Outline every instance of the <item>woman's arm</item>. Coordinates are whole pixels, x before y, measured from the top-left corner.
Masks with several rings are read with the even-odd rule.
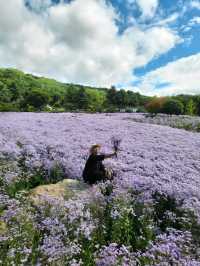
[[[104,155],[104,159],[111,158],[117,155],[117,151],[113,152],[115,153],[110,154],[106,154]]]

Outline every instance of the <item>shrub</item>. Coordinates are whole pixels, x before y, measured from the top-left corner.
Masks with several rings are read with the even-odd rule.
[[[198,125],[196,127],[196,131],[199,132],[200,132],[200,123],[198,123]]]
[[[14,197],[20,191],[25,190],[29,190],[37,186],[51,183],[55,183],[64,179],[65,175],[65,170],[63,164],[58,161],[51,158],[50,150],[45,151],[48,153],[49,159],[44,161],[40,160],[39,164],[29,169],[27,162],[32,159],[32,154],[29,154],[20,142],[18,142],[17,145],[22,148],[20,156],[18,157],[17,164],[17,176],[9,177],[9,169],[4,171],[5,172],[4,176],[0,179],[0,184],[2,183],[6,191],[9,196]],[[3,173],[2,169],[1,170]]]
[[[139,113],[146,113],[147,111],[145,107],[144,106],[140,106],[138,107],[136,112]]]
[[[153,204],[142,201],[142,192],[130,188],[125,194],[115,194],[112,184],[108,182],[100,185],[95,189],[95,193],[91,195],[83,194],[75,198],[64,201],[58,200],[44,196],[43,202],[33,208],[25,198],[20,197],[21,202],[14,199],[10,200],[0,213],[2,221],[6,221],[8,225],[0,224],[1,228],[6,228],[0,244],[0,256],[2,265],[34,265],[40,262],[44,265],[81,265],[85,266],[102,265],[106,266],[139,265],[157,265],[164,262],[168,265],[180,265],[176,262],[186,262],[195,261],[196,251],[200,245],[200,226],[195,216],[191,211],[183,210],[181,201],[177,202],[174,197],[158,193],[153,194]]]
[[[0,103],[0,112],[5,112],[14,111],[12,112],[16,111],[19,111],[19,108],[17,104],[11,103]]]
[[[155,97],[153,100],[146,104],[146,106],[145,106],[148,112],[153,113],[160,113],[162,111],[164,103],[166,102],[167,98],[165,97],[158,97],[160,98]]]
[[[133,110],[131,108],[127,108],[126,107],[125,112],[129,113],[133,113]]]
[[[183,114],[184,110],[184,107],[182,103],[178,100],[172,99],[170,99],[166,101],[163,105],[161,109],[161,112],[164,113],[169,114],[173,114],[178,115]]]
[[[105,109],[107,110],[104,110],[108,113],[111,113],[118,112],[118,108],[114,107],[115,106],[111,106]]]
[[[22,103],[21,102],[22,107],[25,107],[26,111],[29,105],[35,107],[33,108],[41,110],[49,101],[49,96],[46,92],[42,91],[39,89],[32,89],[31,91],[27,92],[27,93],[24,97],[24,99]]]
[[[60,107],[58,108],[59,107],[55,108],[55,106],[51,112],[55,113],[59,113],[66,112],[65,108]]]
[[[51,107],[51,106],[47,104],[47,105],[44,106],[42,110],[42,111],[47,112],[52,112],[53,111],[53,107]]]

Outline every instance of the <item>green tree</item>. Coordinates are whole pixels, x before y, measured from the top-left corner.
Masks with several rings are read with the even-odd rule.
[[[169,99],[163,104],[162,111],[163,113],[170,114],[174,114],[178,115],[183,114],[184,110],[184,106],[183,106],[182,102],[181,102],[178,100],[173,99]]]
[[[197,101],[197,106],[196,104],[197,108],[197,113],[200,117],[200,96],[198,96]]]
[[[10,87],[10,91],[12,96],[11,97],[11,101],[15,101],[19,98],[20,94],[19,90],[17,86],[16,82],[12,82]]]
[[[41,110],[49,101],[49,96],[46,92],[42,91],[39,89],[33,89],[25,95],[23,102],[23,107],[24,105],[26,109],[27,106],[32,106],[38,110]]]
[[[121,107],[121,108],[126,106],[127,104],[127,95],[125,91],[126,90],[120,89],[122,90],[117,91],[116,96],[116,102],[117,106]]]
[[[88,109],[89,103],[89,98],[86,92],[86,89],[83,87],[81,88],[77,91],[76,98],[76,100],[78,108],[78,109],[85,110],[83,109]]]
[[[104,92],[91,89],[87,89],[86,92],[88,96],[88,109],[89,111],[93,111],[102,112],[105,106],[106,99],[105,94]]]
[[[51,106],[57,107],[61,107],[63,104],[64,97],[59,93],[56,93],[56,92],[50,96],[50,100],[49,102]]]
[[[66,111],[73,110],[77,109],[76,96],[76,94],[77,88],[72,86],[71,84],[67,89],[64,95],[64,100],[63,105],[66,110]]]
[[[163,110],[163,106],[167,99],[166,97],[154,97],[151,101],[146,104],[145,107],[146,108],[148,112],[158,114],[156,113],[161,113]]]
[[[190,99],[186,105],[186,112],[184,112],[188,115],[194,115],[195,111],[195,105],[192,99]]]
[[[66,110],[78,110],[76,109],[83,110],[87,110],[89,106],[89,97],[87,93],[85,88],[81,86],[70,86],[67,91],[64,98],[64,105]]]
[[[1,82],[0,87],[0,102],[2,102],[9,103],[11,100],[12,95],[10,91],[7,87],[6,85]]]
[[[112,88],[108,89],[107,93],[106,97],[107,95],[107,101],[108,105],[116,105],[117,103],[116,98],[117,92],[115,86],[111,86],[111,87]]]
[[[138,93],[135,93],[129,90],[126,92],[127,96],[126,94],[127,100],[127,105],[133,107],[137,107],[139,104],[139,98]]]

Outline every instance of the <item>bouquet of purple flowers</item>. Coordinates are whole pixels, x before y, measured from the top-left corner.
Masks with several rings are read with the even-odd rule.
[[[111,143],[115,152],[118,152],[121,141],[122,140],[116,137],[114,135],[111,139]],[[116,156],[117,158],[117,153]]]

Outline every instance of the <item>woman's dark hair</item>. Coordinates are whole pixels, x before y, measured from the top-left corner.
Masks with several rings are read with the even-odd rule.
[[[93,154],[95,149],[98,148],[102,147],[98,144],[95,144],[91,146],[90,150],[90,154]]]

